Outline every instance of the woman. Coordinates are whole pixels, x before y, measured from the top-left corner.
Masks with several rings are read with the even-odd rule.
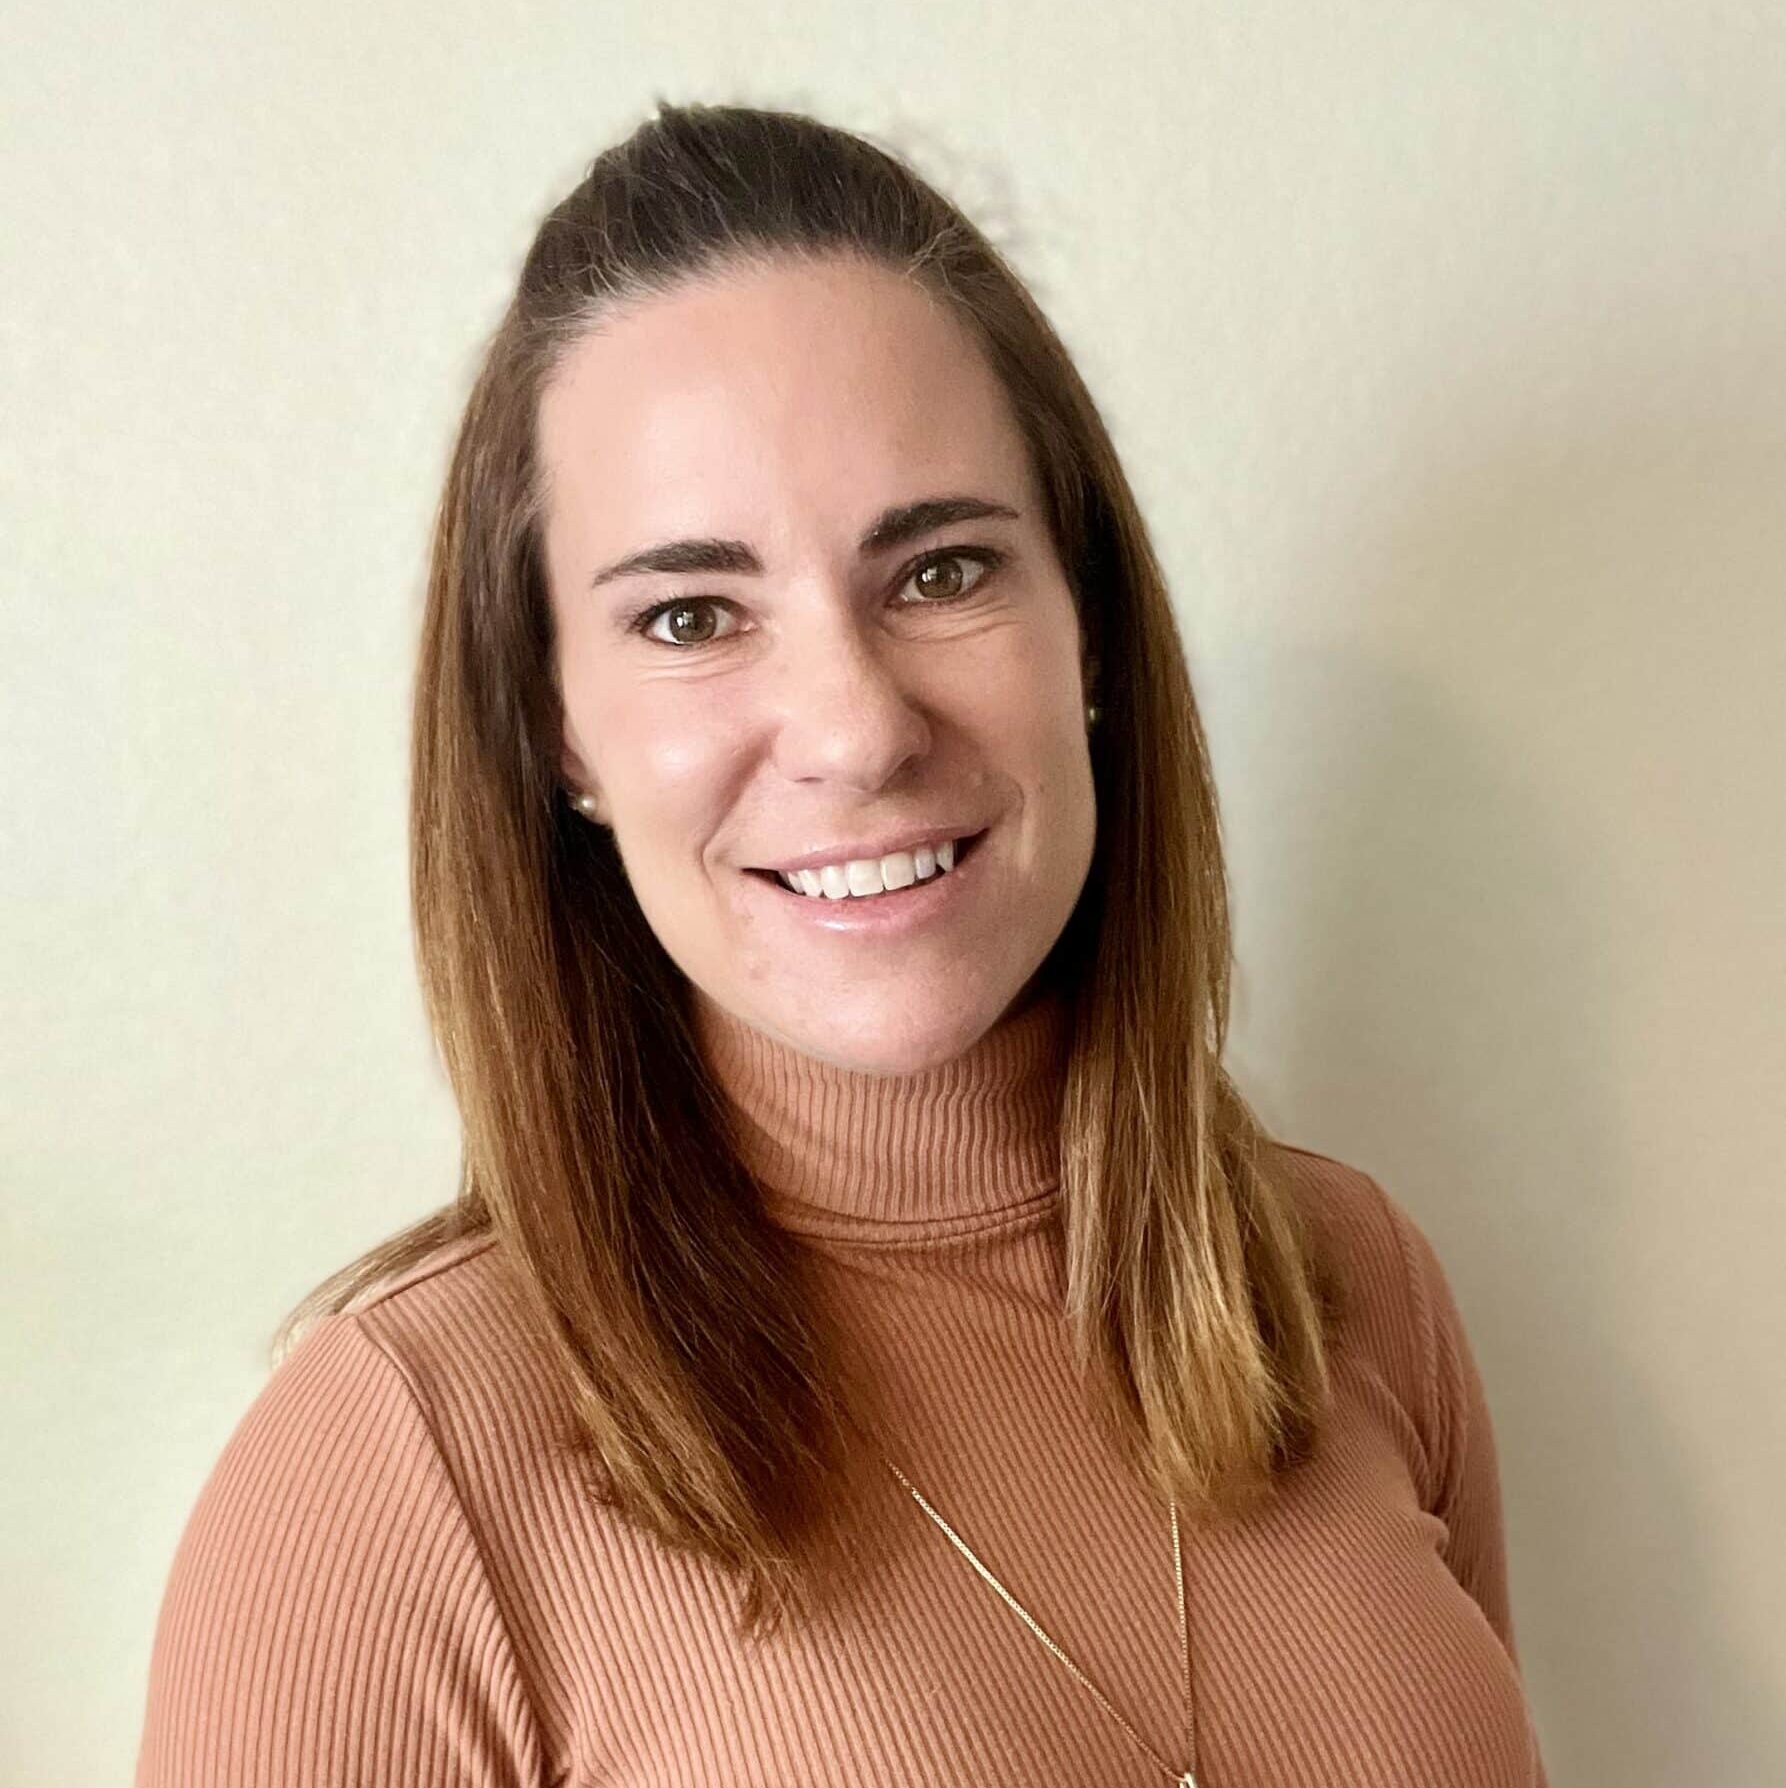
[[[428,1009],[464,1119],[459,1199],[335,1277],[294,1314],[289,1351],[213,1469],[176,1555],[156,1638],[138,1784],[880,1784],[1542,1784],[1514,1655],[1490,1414],[1443,1271],[1419,1228],[1365,1173],[1268,1139],[1223,1070],[1230,945],[1214,788],[1164,582],[1107,433],[1062,346],[1008,267],[957,210],[879,147],[797,115],[665,104],[544,220],[470,398],[438,515],[414,713],[412,891]]]

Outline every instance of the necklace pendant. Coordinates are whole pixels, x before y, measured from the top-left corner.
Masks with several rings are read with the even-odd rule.
[[[1198,1788],[1193,1769],[1187,1769],[1178,1780],[1178,1788]]]

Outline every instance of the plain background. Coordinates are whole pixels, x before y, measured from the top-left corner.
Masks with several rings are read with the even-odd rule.
[[[1691,0],[1467,5],[868,3],[204,6],[11,4],[0,76],[3,398],[0,1274],[0,1781],[23,1788],[124,1781],[134,1755],[153,1621],[175,1541],[210,1464],[263,1379],[272,1325],[327,1270],[451,1195],[458,1138],[411,974],[405,876],[406,709],[427,526],[470,375],[540,214],[661,97],[792,106],[879,136],[968,207],[1032,282],[1102,403],[1170,573],[1223,796],[1240,947],[1233,1067],[1279,1132],[1374,1172],[1433,1236],[1464,1311],[1498,1424],[1517,1635],[1553,1783],[1762,1785],[1786,1756],[1782,1247],[1786,1244],[1786,726],[1786,9]]]

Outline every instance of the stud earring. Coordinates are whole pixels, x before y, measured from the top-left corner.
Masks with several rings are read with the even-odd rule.
[[[572,804],[584,817],[592,820],[596,819],[597,804],[593,796],[585,793],[572,798]]]
[[[1085,710],[1087,728],[1095,725],[1100,716],[1101,710],[1095,705],[1088,703]]]

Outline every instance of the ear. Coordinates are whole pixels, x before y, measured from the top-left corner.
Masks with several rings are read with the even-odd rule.
[[[587,772],[580,757],[567,742],[561,755],[560,768],[566,796],[579,816],[597,824],[610,825],[606,801],[598,783]]]

